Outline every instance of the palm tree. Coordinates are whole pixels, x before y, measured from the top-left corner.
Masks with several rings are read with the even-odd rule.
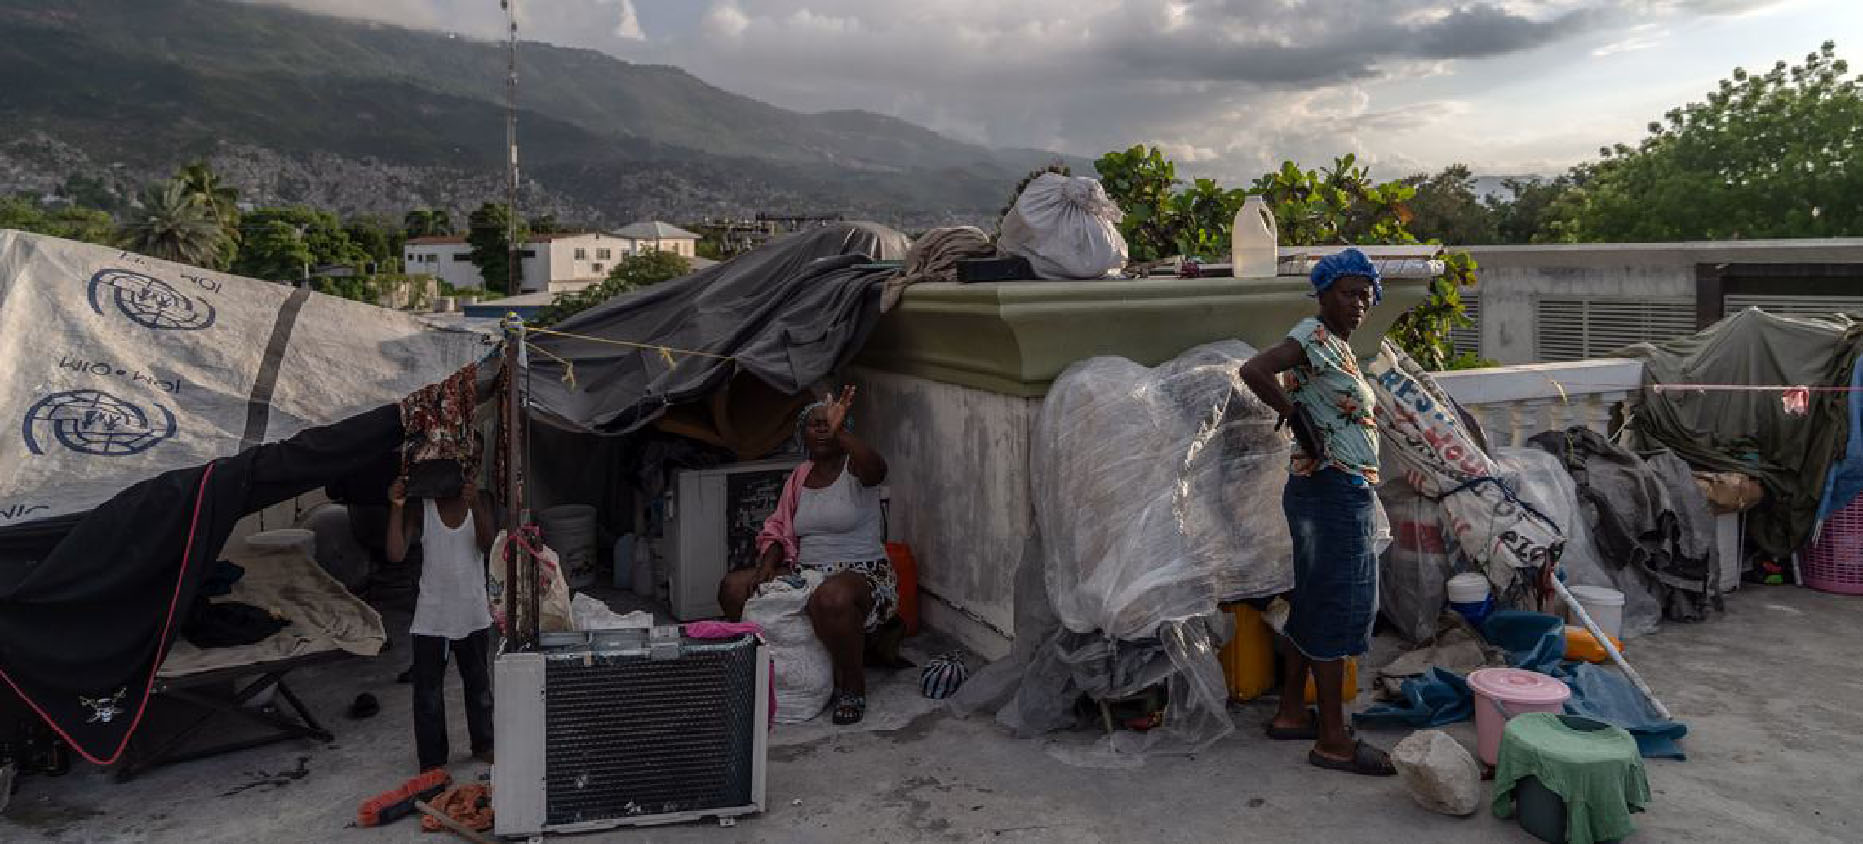
[[[220,177],[203,162],[197,161],[181,169],[175,178],[183,184],[187,192],[196,198],[211,211],[216,220],[229,227],[236,227],[238,215],[237,203],[239,194],[237,190],[224,184]]]
[[[235,259],[241,236],[237,203],[239,194],[237,190],[225,184],[215,172],[203,161],[196,161],[178,171],[176,179],[184,184],[187,192],[208,209],[225,232],[214,266],[218,269],[228,269]]]
[[[124,248],[150,256],[205,267],[213,266],[227,240],[227,233],[209,207],[180,180],[169,180],[147,186],[140,197],[141,207],[129,213],[122,234]]]

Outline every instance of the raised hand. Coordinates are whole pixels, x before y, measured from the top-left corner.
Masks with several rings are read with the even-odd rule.
[[[825,409],[825,419],[832,434],[837,435],[842,431],[847,415],[850,411],[857,391],[856,387],[852,385],[845,385],[839,397],[830,401]]]

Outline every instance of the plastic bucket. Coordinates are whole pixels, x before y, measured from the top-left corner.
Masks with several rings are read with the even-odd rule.
[[[1477,573],[1465,573],[1454,576],[1447,581],[1445,589],[1450,605],[1472,625],[1478,627],[1493,610],[1493,601],[1488,580],[1485,575]]]
[[[1490,767],[1497,763],[1501,738],[1507,721],[1516,715],[1528,712],[1560,713],[1572,690],[1562,682],[1542,674],[1514,668],[1491,668],[1475,671],[1468,676],[1467,682],[1475,698],[1474,704],[1478,737],[1478,757]]]
[[[1624,596],[1620,591],[1608,587],[1577,585],[1567,589],[1603,632],[1614,639],[1621,639],[1621,629],[1624,601]],[[1574,616],[1574,623],[1579,620]]]

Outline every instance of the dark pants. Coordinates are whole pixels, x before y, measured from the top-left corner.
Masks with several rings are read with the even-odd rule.
[[[449,651],[456,659],[463,686],[468,729],[473,753],[491,752],[493,744],[493,699],[489,667],[491,635],[489,626],[460,639],[412,635],[413,663],[412,672],[414,724],[420,770],[444,766],[450,757],[444,695],[444,680]]]

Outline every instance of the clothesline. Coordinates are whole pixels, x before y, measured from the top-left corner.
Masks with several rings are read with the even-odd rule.
[[[657,344],[642,343],[591,336],[559,331],[553,329],[526,326],[526,333],[542,334],[658,352],[669,365],[676,364],[674,354],[685,355],[730,361],[737,359],[732,355],[724,355]]]

